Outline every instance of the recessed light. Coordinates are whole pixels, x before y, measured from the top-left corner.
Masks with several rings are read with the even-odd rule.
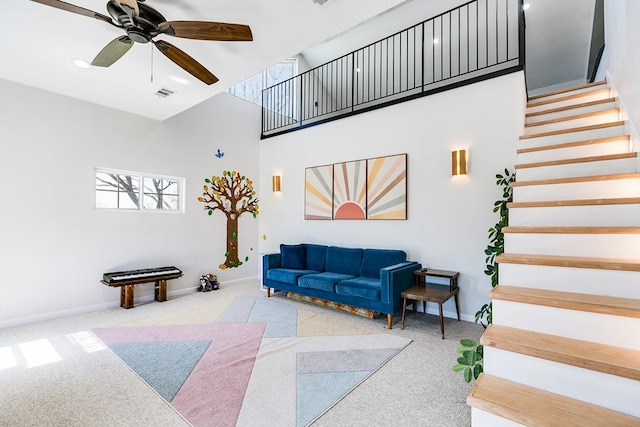
[[[439,43],[439,39],[438,38],[434,38],[433,41],[434,44],[438,44]]]
[[[529,3],[525,3],[523,6],[523,10],[528,10],[530,6],[530,4]]]
[[[72,61],[74,65],[80,68],[87,69],[91,67],[91,66],[87,61],[80,59],[75,59]]]

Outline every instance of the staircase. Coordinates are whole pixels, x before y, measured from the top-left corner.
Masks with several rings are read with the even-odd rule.
[[[504,227],[505,253],[499,256],[499,284],[490,293],[493,305],[493,321],[481,338],[484,349],[484,370],[466,399],[472,410],[472,426],[640,426],[640,177],[637,158],[620,111],[619,102],[604,81],[529,98],[524,128],[518,147],[517,181],[513,185],[513,201],[509,206],[509,227]]]

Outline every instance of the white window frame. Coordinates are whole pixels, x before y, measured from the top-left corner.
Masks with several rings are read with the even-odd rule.
[[[292,78],[298,75],[298,58],[288,58],[266,69],[259,73],[257,73],[242,81],[235,84],[227,89],[228,93],[239,98],[255,104],[262,107],[262,96],[263,90],[267,88],[268,73],[270,69],[279,65],[284,64],[290,63],[292,66]],[[254,101],[232,93],[235,86],[240,85],[246,81],[251,79],[260,74],[261,76],[261,86],[258,91],[258,99]]]
[[[172,214],[185,212],[185,178],[181,177],[140,172],[117,169],[100,167],[95,167],[93,175],[93,208],[97,211],[139,212]],[[98,185],[97,180],[100,173],[105,174],[124,175],[137,178],[139,183],[137,191],[138,197],[138,205],[135,207],[106,207],[98,206],[98,192],[103,191],[98,189]],[[144,178],[157,179],[162,179],[176,182],[177,186],[177,197],[178,205],[177,209],[153,209],[144,207],[145,198],[144,189]],[[120,189],[114,192],[119,193]]]

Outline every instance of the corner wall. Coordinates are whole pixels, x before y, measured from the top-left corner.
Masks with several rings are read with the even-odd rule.
[[[405,250],[409,258],[429,267],[459,271],[461,311],[464,319],[472,321],[475,313],[488,299],[489,279],[484,273],[484,250],[487,244],[487,230],[496,223],[497,216],[492,212],[494,201],[501,197],[501,191],[495,184],[495,175],[508,167],[511,171],[515,162],[515,145],[523,129],[525,94],[523,73],[514,73],[509,75],[283,135],[260,142],[260,178],[261,210],[259,230],[260,254],[277,251],[280,243],[308,242],[356,247],[397,248]],[[408,221],[304,221],[304,179],[306,167],[389,155],[408,153]],[[469,153],[468,176],[451,177],[451,150],[465,148]],[[273,174],[282,174],[282,193],[271,193],[270,182]],[[444,308],[451,317],[456,311],[452,301],[446,303]]]
[[[258,162],[259,120],[246,120],[253,115],[259,117],[259,108],[226,94],[221,94],[168,121],[158,122],[0,79],[0,92],[4,95],[0,107],[0,176],[3,187],[0,203],[1,218],[0,239],[0,327],[119,305],[120,290],[100,284],[103,272],[174,265],[183,270],[184,277],[168,282],[168,293],[195,292],[199,275],[210,272],[217,274],[223,286],[233,280],[257,276],[258,265],[257,246],[258,219],[240,217],[240,254],[250,258],[242,267],[220,271],[217,266],[225,260],[226,219],[219,211],[208,217],[197,198],[202,190],[203,179],[226,169],[237,170],[258,182]],[[96,211],[92,206],[95,166],[186,178],[186,210],[184,214]],[[152,283],[135,287],[136,298],[152,299],[153,287]],[[213,156],[219,148],[226,153],[222,160]]]
[[[637,23],[640,18],[640,3],[636,0],[605,0],[605,48],[596,80],[609,79],[622,101],[627,118],[632,124],[632,132],[638,142],[640,127],[640,82],[638,78],[640,74],[640,28]]]

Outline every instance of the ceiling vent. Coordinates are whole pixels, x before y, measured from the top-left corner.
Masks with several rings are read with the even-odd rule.
[[[175,93],[175,92],[171,90],[166,88],[162,88],[156,92],[156,95],[163,98],[166,98]]]
[[[316,4],[321,6],[325,4],[328,1],[326,0],[312,0],[312,2]]]

